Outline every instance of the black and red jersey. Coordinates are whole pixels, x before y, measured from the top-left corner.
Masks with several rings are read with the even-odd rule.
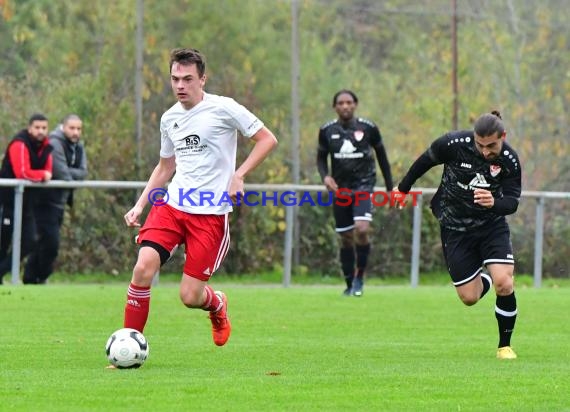
[[[322,179],[329,173],[327,158],[331,156],[331,168],[330,174],[335,180],[339,188],[346,188],[354,190],[372,191],[376,183],[375,152],[381,168],[387,189],[391,190],[393,185],[390,168],[379,129],[372,121],[362,118],[354,118],[345,123],[336,119],[325,124],[319,129],[317,165]]]
[[[492,222],[516,211],[521,193],[521,167],[517,152],[504,140],[500,155],[493,159],[485,159],[475,147],[474,132],[466,130],[450,132],[435,140],[424,154],[417,159],[399,185],[399,191],[408,192],[415,181],[431,168],[440,164],[444,165],[441,183],[431,203],[433,211],[443,226],[449,229],[464,231]],[[492,191],[496,203],[490,209],[475,203],[473,191],[478,188]]]

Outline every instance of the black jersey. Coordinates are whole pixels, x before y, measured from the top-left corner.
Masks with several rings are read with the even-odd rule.
[[[445,164],[440,185],[431,203],[433,211],[443,226],[449,229],[465,231],[501,219],[506,215],[516,211],[521,192],[521,168],[519,159],[517,154],[508,143],[504,142],[499,156],[494,159],[486,160],[475,147],[474,131],[453,131],[435,140],[430,147],[414,164],[399,186],[401,191],[408,192],[415,181],[430,168],[438,164]],[[496,204],[490,209],[475,203],[473,191],[478,188],[492,191]]]
[[[382,148],[381,153],[384,153],[380,131],[372,121],[362,118],[354,118],[346,124],[341,123],[338,119],[325,124],[320,128],[318,140],[318,157],[325,165],[320,166],[321,176],[325,173],[323,169],[327,169],[326,165],[326,159],[330,153],[331,159],[331,174],[340,188],[346,188],[354,190],[372,191],[376,183],[376,169],[374,155],[375,148]],[[392,189],[392,183],[387,160],[385,154],[383,159],[378,159],[381,164],[385,179],[390,181],[385,183]]]

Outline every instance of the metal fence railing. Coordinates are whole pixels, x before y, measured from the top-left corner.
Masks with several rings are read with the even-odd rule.
[[[45,183],[33,183],[26,180],[16,179],[0,179],[0,186],[15,187],[14,201],[15,208],[14,212],[11,275],[11,281],[14,285],[19,283],[20,267],[23,195],[26,187],[43,188],[78,188],[123,190],[128,189],[142,190],[147,182],[135,181],[52,181]],[[547,199],[570,200],[570,192],[523,191],[522,198],[536,198],[534,246],[534,254],[533,283],[535,287],[540,287],[542,282],[542,270],[545,208]],[[414,190],[421,193],[417,198],[417,205],[413,211],[413,218],[410,281],[411,287],[417,287],[419,283],[420,267],[420,255],[423,197],[436,193],[434,188],[415,188]],[[246,190],[273,191],[320,192],[325,191],[325,187],[321,185],[263,184],[246,184]],[[294,225],[288,224],[285,230],[283,286],[288,287],[291,282],[291,270],[293,229]],[[286,212],[288,217],[287,221],[291,222],[291,217],[294,212],[294,208],[288,207]],[[375,190],[382,191],[383,187]]]

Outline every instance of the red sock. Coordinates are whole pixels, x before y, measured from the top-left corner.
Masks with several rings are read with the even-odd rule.
[[[206,311],[214,312],[220,309],[222,305],[222,301],[210,286],[206,285],[204,289],[205,294],[206,298],[201,308]]]
[[[129,286],[127,296],[127,301],[125,306],[124,319],[124,328],[131,328],[143,333],[144,328],[148,317],[150,298],[150,287],[142,287],[131,284]]]

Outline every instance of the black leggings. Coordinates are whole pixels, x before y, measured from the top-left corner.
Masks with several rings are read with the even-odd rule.
[[[63,220],[64,210],[54,206],[42,206],[36,213],[36,222],[38,237],[36,244],[29,256],[25,266],[23,282],[26,284],[38,284],[45,283],[46,279],[52,274],[54,266],[58,253],[60,242],[60,230]]]
[[[0,220],[0,274],[0,280],[7,273],[11,271],[12,259],[13,215],[13,207],[5,205],[1,207]],[[37,229],[35,217],[32,207],[25,204],[22,211],[22,224],[21,241],[20,260],[22,260],[32,252],[35,244],[37,233]]]

